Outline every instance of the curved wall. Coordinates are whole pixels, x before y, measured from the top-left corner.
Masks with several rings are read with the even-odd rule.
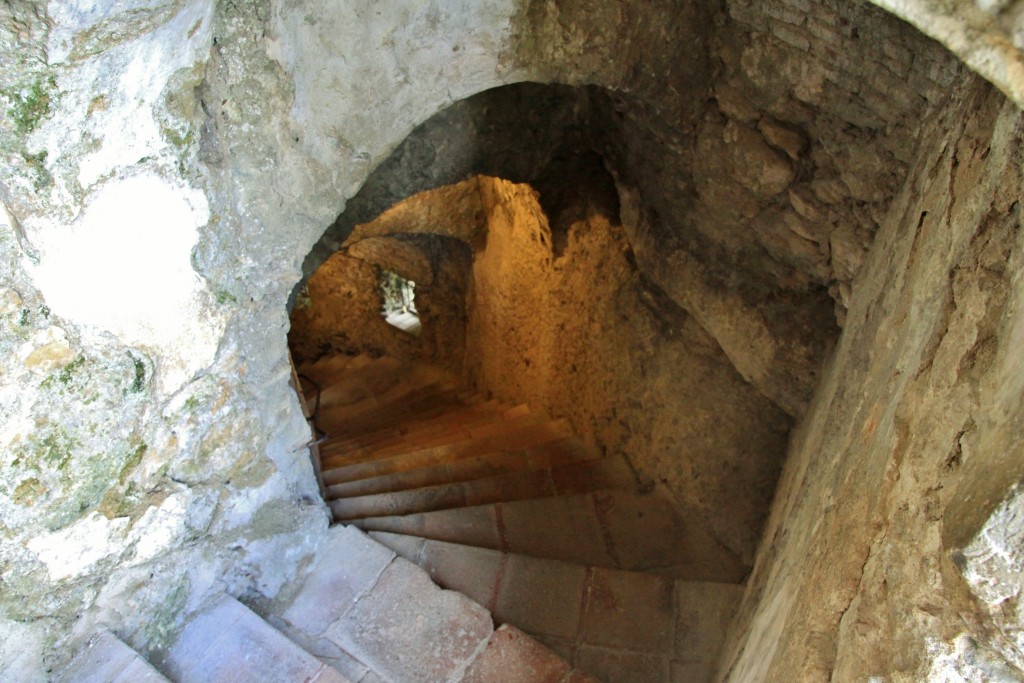
[[[801,2],[716,7],[683,2],[518,3],[501,0],[210,3],[198,0],[158,4],[139,0],[102,14],[88,3],[7,3],[0,12],[1,92],[8,115],[1,128],[2,274],[3,479],[4,670],[35,681],[70,643],[108,625],[139,649],[159,652],[186,616],[223,588],[254,602],[273,600],[314,551],[326,519],[302,451],[305,426],[287,381],[285,304],[307,254],[373,170],[419,125],[450,104],[495,86],[522,81],[596,85],[616,93],[601,111],[625,132],[602,148],[641,227],[631,239],[642,267],[713,333],[743,377],[799,415],[816,383],[813,361],[776,363],[775,355],[814,359],[816,345],[781,343],[807,336],[792,301],[808,299],[865,315],[884,271],[858,269],[877,223],[895,236],[928,224],[916,210],[896,222],[893,198],[901,187],[922,187],[935,159],[917,156],[918,124],[940,114],[954,119],[926,147],[938,151],[966,112],[1003,106],[952,91],[960,81],[983,90],[949,55],[892,16],[862,3]],[[737,633],[738,661],[752,662],[760,634],[777,634],[781,655],[761,660],[780,681],[796,666],[821,678],[855,623],[837,621],[842,604],[809,635],[789,619],[780,633],[757,626]],[[96,248],[92,270],[150,276],[154,230],[160,230],[176,275],[156,289],[181,306],[161,307],[161,325],[191,332],[168,344],[144,299],[126,295],[139,284],[101,276],[77,293],[47,277],[75,258],[75,235]],[[1017,48],[1007,48],[1002,18],[1014,16],[1016,3],[992,3],[1001,20],[969,46],[947,38],[957,51],[998,46],[998,60],[967,59],[1013,94]],[[765,619],[815,599],[812,585],[754,581],[746,610]],[[995,383],[1001,407],[1020,397],[1015,372],[1001,361],[962,386]],[[905,652],[932,653],[953,634],[926,621],[904,632]],[[747,225],[737,234],[706,230],[716,201],[736,206]],[[965,611],[989,644],[1007,636],[964,587]],[[934,23],[907,2],[900,9],[934,35],[945,36],[943,19],[970,21],[970,11],[933,10]],[[807,190],[837,211],[827,235],[807,228]],[[863,524],[864,496],[846,514],[823,517],[839,537]],[[1013,108],[1002,110],[993,129],[1006,149],[1016,149]],[[1017,294],[1007,295],[1006,317],[992,339],[1017,339]],[[791,478],[774,514],[785,521],[803,484]],[[803,456],[829,463],[850,450],[831,441]],[[135,209],[102,221],[104,202],[128,195]],[[960,236],[985,223],[985,216],[966,211],[954,226]],[[924,549],[902,563],[944,562],[945,550]],[[763,544],[762,573],[779,576],[771,541]],[[744,152],[719,168],[698,151]],[[896,101],[876,97],[893,80],[910,85]],[[725,299],[702,312],[692,289]],[[863,545],[835,561],[852,568],[864,557]],[[829,382],[847,387],[855,380],[832,365]],[[745,190],[715,196],[729,175]],[[99,317],[86,314],[104,301],[118,304]],[[892,395],[886,385],[871,395],[884,407]],[[772,320],[798,321],[794,330],[772,330]],[[89,301],[57,307],[69,291]],[[937,360],[934,367],[953,373],[959,362]],[[940,607],[939,623],[949,626],[950,602]],[[679,245],[672,259],[661,259],[663,244]],[[912,599],[898,594],[890,603],[897,612]],[[878,660],[880,670],[897,671],[902,663]],[[756,273],[756,280],[732,281],[731,273]],[[983,403],[975,425],[998,407]],[[794,295],[775,298],[767,281]],[[831,271],[820,269],[827,241]],[[879,506],[898,520],[902,506]],[[955,534],[969,538],[982,519]],[[996,168],[982,158],[963,167]],[[884,583],[863,588],[873,599]],[[944,204],[921,208],[938,216]],[[763,342],[742,352],[745,339]]]

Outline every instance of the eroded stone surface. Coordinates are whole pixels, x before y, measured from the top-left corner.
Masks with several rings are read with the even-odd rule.
[[[802,414],[827,340],[794,312],[822,309],[853,330],[838,351],[842,367],[871,366],[870,379],[836,370],[814,406],[828,435],[807,440],[783,482],[809,503],[784,495],[766,539],[785,526],[800,563],[831,568],[816,589],[842,599],[822,602],[781,571],[765,589],[749,657],[773,666],[758,643],[780,643],[778,679],[833,670],[859,675],[918,665],[925,631],[952,643],[952,607],[931,604],[940,582],[913,569],[934,560],[955,582],[958,571],[942,563],[934,517],[957,486],[916,464],[925,452],[964,475],[963,497],[996,505],[1016,476],[996,453],[1010,452],[1021,384],[1014,369],[1022,338],[1007,278],[1010,201],[989,203],[970,192],[1019,166],[1011,112],[954,157],[917,157],[918,140],[959,139],[953,125],[922,137],[914,131],[935,111],[956,111],[958,125],[974,120],[966,113],[998,106],[955,95],[956,84],[972,81],[940,47],[866,3],[729,2],[722,17],[714,7],[689,3],[674,17],[675,3],[603,2],[594,7],[551,2],[290,4],[126,1],[104,13],[89,3],[8,2],[0,10],[2,74],[0,273],[7,296],[0,322],[0,516],[3,625],[51,664],[104,624],[116,624],[133,647],[165,649],[183,617],[225,586],[256,601],[273,599],[310,557],[326,521],[302,448],[310,434],[287,383],[285,307],[306,255],[374,168],[418,125],[455,100],[517,79],[595,84],[607,90],[597,112],[623,135],[599,143],[622,188],[641,188],[644,218],[629,237],[637,254],[678,254],[674,240],[701,264],[711,302],[741,301],[746,308],[689,304],[745,380],[791,414]],[[1008,90],[1018,78],[1016,3],[942,4],[919,1],[885,3],[949,43]],[[786,177],[780,159],[797,168],[790,189],[766,196],[777,184],[697,183],[717,174],[694,156],[694,142],[742,125],[752,149],[777,151],[770,178]],[[54,579],[29,542],[127,518],[131,540],[92,563],[92,540],[68,552],[90,558],[71,575]],[[166,291],[143,284],[138,290],[170,303],[159,315],[134,295],[136,283],[100,272],[80,287],[53,285],[52,274],[86,227],[96,262],[141,277],[168,272]],[[869,452],[855,442],[872,436],[900,474],[899,496],[871,498],[886,466],[871,458],[824,471],[810,464]],[[111,199],[129,205],[135,188],[152,189],[154,202],[126,213],[134,224],[98,225],[96,209]],[[965,264],[935,255],[964,249],[959,231],[980,225],[993,256]],[[945,517],[959,544],[980,528],[991,506],[974,504]],[[37,356],[38,375],[24,365],[20,348],[53,326],[67,335]],[[883,385],[919,375],[895,419]],[[3,648],[4,669],[38,674],[19,648]],[[865,521],[875,509],[895,521],[876,545]],[[792,608],[810,616],[814,629],[774,628]],[[885,288],[919,295],[880,303],[885,320],[866,314]],[[455,138],[438,159],[472,155],[474,138]],[[878,225],[885,238],[857,270],[860,252]],[[892,200],[906,180],[929,204]],[[919,233],[905,280],[888,262],[909,251]],[[641,439],[612,420],[603,425],[611,440]],[[848,601],[860,580],[838,567],[864,567],[862,600]],[[776,124],[805,137],[803,150],[780,137]],[[911,616],[890,629],[884,604]],[[979,483],[983,470],[997,471],[998,493]],[[784,551],[768,545],[760,563],[769,568]],[[845,538],[840,558],[826,551],[826,538]],[[830,239],[839,226],[855,226],[854,239]],[[677,444],[670,444],[659,467],[671,469]],[[926,183],[932,173],[955,177],[955,183]],[[893,641],[912,664],[888,657]],[[166,246],[165,259],[151,259],[153,243]],[[907,351],[888,363],[888,348],[927,350]],[[941,282],[958,265],[953,291]],[[1013,648],[984,643],[1008,658]],[[121,306],[92,315],[105,302]]]
[[[979,680],[996,671],[1021,670],[1020,647],[996,627],[1004,616],[992,618],[985,600],[973,599],[957,564],[966,569],[980,596],[997,586],[981,579],[983,559],[993,551],[989,539],[1012,538],[1014,533],[998,505],[1020,476],[1019,452],[1021,379],[1019,363],[1009,363],[1019,347],[1020,282],[1021,113],[985,84],[969,78],[955,90],[957,107],[929,122],[910,186],[897,199],[856,282],[846,330],[807,419],[796,434],[766,536],[719,673],[726,680],[858,679],[895,674],[921,679]],[[953,554],[969,547],[974,561]]]

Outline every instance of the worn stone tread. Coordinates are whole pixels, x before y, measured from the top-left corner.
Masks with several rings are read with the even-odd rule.
[[[191,620],[172,646],[165,662],[166,672],[178,683],[223,683],[254,680],[304,681],[311,683],[351,683],[348,679],[310,654],[232,597],[224,595]]]
[[[367,431],[374,430],[401,420],[404,416],[422,412],[426,406],[443,404],[450,406],[458,405],[454,384],[450,382],[440,382],[420,387],[413,388],[407,392],[392,394],[386,397],[370,396],[358,402],[331,407],[320,411],[320,422],[333,437],[353,435]]]
[[[404,439],[394,444],[371,446],[360,452],[345,453],[344,457],[353,462],[371,459],[375,460],[471,440],[498,438],[523,431],[531,427],[547,424],[549,420],[546,416],[530,413],[528,409],[524,412],[510,409],[483,421],[470,421],[465,424],[452,426],[448,429],[433,433],[420,435],[415,438]]]
[[[338,458],[324,459],[325,481],[333,483],[384,475],[407,470],[432,466],[465,458],[476,457],[491,453],[525,448],[574,436],[567,420],[537,423],[531,418],[518,418],[507,421],[507,428],[500,433],[474,439],[468,432],[460,432],[448,443],[364,461],[347,461]]]
[[[498,624],[510,624],[545,643],[557,644],[558,650],[577,668],[602,680],[674,681],[672,672],[710,673],[743,590],[742,585],[677,580],[656,574],[601,568],[373,531],[370,536],[395,550],[400,556],[423,567],[440,586],[456,590],[489,609]],[[692,681],[709,680],[698,675]]]
[[[404,471],[381,476],[335,484],[329,487],[328,493],[331,499],[385,493],[423,487],[463,482],[522,471],[538,471],[557,466],[597,459],[602,456],[596,450],[583,448],[577,439],[570,438],[513,451],[503,451],[422,468]]]
[[[75,657],[64,671],[54,679],[56,683],[170,683],[168,679],[156,670],[136,651],[108,631],[101,631],[93,637]]]
[[[336,521],[346,521],[369,517],[407,514],[490,503],[579,493],[610,488],[635,488],[638,483],[629,464],[623,457],[613,456],[594,460],[564,465],[541,471],[524,471],[469,481],[387,493],[330,500],[329,505]]]
[[[459,403],[455,407],[432,414],[418,414],[409,420],[377,430],[357,435],[347,439],[333,439],[331,445],[339,450],[351,450],[373,446],[382,446],[390,440],[397,440],[407,438],[422,431],[445,428],[452,424],[459,424],[462,420],[492,419],[507,408],[503,404],[495,400],[462,405],[465,401],[457,395]]]
[[[366,518],[353,522],[366,531],[384,531],[595,566],[658,573],[682,579],[739,584],[745,577],[745,568],[740,560],[715,540],[691,514],[679,508],[670,492],[661,484],[649,490],[607,489],[574,495],[529,499],[398,516]]]

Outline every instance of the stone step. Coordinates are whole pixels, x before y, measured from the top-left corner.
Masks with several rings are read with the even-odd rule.
[[[274,621],[285,634],[354,681],[399,681],[410,683],[509,681],[585,681],[569,665],[538,643],[511,629],[494,631],[491,617],[481,605],[456,592],[442,589],[432,582],[424,571],[352,527],[336,526],[329,530],[327,540],[300,589]],[[487,678],[497,668],[504,667],[503,677]],[[552,676],[528,678],[537,672]]]
[[[344,406],[337,406],[321,411],[319,421],[323,428],[334,438],[348,438],[365,432],[378,430],[407,418],[412,415],[422,415],[424,411],[434,409],[451,409],[462,405],[452,384],[446,382],[415,389],[407,394],[390,397],[386,400],[371,397],[357,403]]]
[[[485,649],[468,667],[460,683],[600,683],[598,680],[577,669],[539,642],[513,626],[505,624],[495,630]]]
[[[374,431],[367,435],[358,435],[353,438],[330,440],[329,453],[340,455],[351,455],[350,462],[362,459],[358,454],[366,454],[372,457],[389,450],[394,454],[422,448],[429,438],[435,445],[439,438],[449,433],[454,433],[517,417],[523,413],[518,407],[510,408],[495,400],[473,406],[454,406],[441,411],[425,411],[417,414],[418,419],[406,420],[388,429]]]
[[[327,422],[336,422],[341,423],[358,419],[367,420],[379,412],[391,417],[390,423],[396,424],[402,420],[418,415],[419,410],[412,408],[412,401],[422,399],[439,393],[448,392],[452,394],[452,404],[456,405],[460,404],[456,395],[456,385],[449,381],[437,381],[420,385],[414,384],[404,384],[393,387],[383,394],[370,394],[350,403],[335,403],[321,408],[321,419]],[[366,431],[364,427],[359,431]]]
[[[232,597],[224,595],[190,621],[172,646],[164,665],[166,672],[176,683],[226,683],[238,681],[303,681],[311,683],[352,683],[349,679],[302,648]]]
[[[382,402],[389,402],[393,397],[405,395],[421,387],[433,384],[448,382],[455,383],[450,373],[429,365],[404,363],[389,357],[384,357],[347,376],[322,390],[321,397],[321,406],[328,407],[351,404],[372,397]]]
[[[428,467],[335,484],[328,488],[329,499],[371,495],[468,481],[525,471],[539,471],[558,466],[598,459],[602,455],[595,450],[586,447],[575,437],[514,451],[502,451]]]
[[[443,385],[433,385],[419,389],[401,398],[399,404],[384,404],[374,401],[372,409],[361,414],[352,415],[350,411],[341,416],[343,420],[332,424],[334,433],[329,442],[342,444],[347,441],[363,435],[395,428],[407,421],[428,420],[450,412],[470,407],[461,397],[459,392],[449,388],[447,383]]]
[[[61,674],[53,679],[55,683],[170,683],[168,679],[155,669],[137,652],[108,631],[101,631],[90,639],[89,643],[78,653]]]
[[[448,443],[394,455],[364,461],[360,458],[348,458],[344,457],[324,458],[324,472],[325,482],[332,484],[446,463],[465,458],[477,457],[491,453],[525,448],[573,436],[573,431],[567,420],[537,423],[532,416],[506,421],[500,430],[491,430],[487,436],[474,439],[472,431],[458,431]]]
[[[298,373],[308,378],[319,385],[322,389],[344,378],[345,374],[359,369],[365,365],[373,362],[373,357],[363,354],[352,356],[344,354],[335,354],[323,357],[311,364],[303,364],[297,368]]]
[[[411,490],[333,500],[329,502],[335,521],[341,522],[370,517],[401,515],[500,502],[580,493],[609,488],[621,488],[636,489],[638,483],[630,465],[624,458],[616,456],[556,467],[538,472],[520,472],[464,482],[427,487]]]
[[[737,583],[744,581],[746,570],[740,559],[715,540],[695,514],[684,511],[665,487],[659,484],[647,491],[620,489],[595,491],[577,495],[504,502],[400,516],[377,517],[358,520],[354,524],[367,531],[384,531],[593,566],[658,573],[682,579]]]
[[[425,569],[439,586],[458,591],[488,609],[498,623],[510,624],[542,642],[579,669],[602,680],[629,683],[710,682],[726,630],[744,589],[740,585],[674,580],[660,575],[594,567],[406,536],[371,531],[371,536],[403,557]]]
[[[338,452],[337,456],[343,458],[347,462],[359,462],[367,460],[377,460],[474,439],[484,439],[518,432],[528,428],[549,423],[549,419],[545,415],[532,414],[526,405],[511,408],[481,421],[471,421],[463,425],[452,425],[444,429],[423,433],[388,444],[383,444],[346,452]],[[331,449],[332,457],[336,451]]]
[[[392,387],[399,379],[403,371],[403,365],[399,360],[389,356],[384,356],[355,369],[348,367],[344,375],[333,379],[328,385],[321,387],[321,405],[325,406],[349,404],[383,392]]]
[[[463,420],[487,419],[507,409],[505,405],[495,400],[491,400],[468,405],[458,405],[452,409],[443,411],[436,414],[419,415],[402,423],[362,434],[346,439],[336,439],[331,441],[331,446],[340,452],[373,446],[384,446],[391,440],[399,439],[430,430],[446,428],[454,424],[462,424]],[[457,397],[461,403],[461,397]]]

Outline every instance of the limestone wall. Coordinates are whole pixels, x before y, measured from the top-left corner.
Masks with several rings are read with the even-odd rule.
[[[891,206],[866,264],[856,279],[847,326],[808,413],[796,434],[721,675],[722,680],[814,681],[837,680],[1015,680],[1022,664],[1018,603],[1020,550],[1011,527],[988,527],[972,551],[962,551],[1005,497],[1013,510],[1013,491],[1023,472],[1020,459],[1023,375],[1019,361],[1022,322],[1021,144],[1024,122],[1019,110],[978,78],[957,84],[951,105],[924,127],[923,143],[904,187]],[[1005,564],[987,562],[993,553],[1005,558]]]
[[[387,1],[237,2],[127,0],[104,10],[94,3],[11,1],[0,6],[0,94],[5,115],[0,126],[0,417],[0,575],[0,666],[9,677],[34,681],[97,627],[106,626],[143,651],[157,654],[189,614],[222,589],[252,602],[274,599],[311,557],[326,521],[303,447],[309,435],[288,382],[286,303],[312,247],[371,173],[416,126],[463,97],[506,83],[524,80],[595,84],[629,100],[649,146],[632,146],[638,158],[620,166],[622,186],[650,186],[640,227],[677,214],[651,197],[695,198],[694,147],[717,83],[727,83],[740,68],[798,83],[814,63],[795,36],[774,20],[744,19],[737,1],[728,20],[709,4],[608,1],[582,4],[501,0],[409,3]],[[861,580],[849,577],[865,554],[863,515],[880,510],[893,520],[919,505],[871,498],[872,489],[850,489],[850,508],[865,514],[823,516],[802,506],[791,484],[768,538],[787,533],[783,520],[828,519],[832,536],[852,539],[835,575],[844,581],[837,605],[819,600],[808,584],[767,579],[787,575],[765,550],[734,650],[735,672],[748,671],[761,647],[781,636],[778,658],[815,673],[827,664],[855,667],[830,644],[853,642],[859,626],[838,616]],[[735,287],[698,312],[730,311],[730,316],[699,318],[746,380],[797,415],[803,410],[826,339],[783,330],[743,336],[735,330],[766,330],[757,306],[767,290],[786,285],[785,272],[762,268],[756,281],[720,277],[743,259],[702,248],[696,224],[629,236],[656,258],[643,269],[664,274],[681,261],[709,293],[722,283]],[[972,422],[961,422],[948,434],[916,428],[904,438],[935,434],[947,457],[962,430],[965,473],[973,452],[995,453],[1013,434],[1008,420],[980,429],[1020,396],[1002,339],[1021,339],[998,332],[965,363],[935,360],[936,372],[965,372],[960,392],[990,382]],[[836,174],[859,178],[860,150],[885,157],[885,169],[907,165],[919,181],[929,173],[885,117],[851,137],[837,116],[807,135],[832,150]],[[902,594],[880,601],[892,584],[870,579],[858,610],[872,631],[888,604],[936,613],[926,598]],[[983,194],[1006,148],[994,145],[984,164],[965,161],[973,151],[963,142],[958,157],[962,169],[986,169],[966,185]],[[731,54],[714,42],[739,26],[758,30],[753,52]],[[866,331],[872,293],[856,291],[867,275],[852,279],[852,327]],[[863,19],[856,9],[852,21],[878,26],[877,46],[902,33],[883,12]],[[984,618],[965,592],[987,646],[1004,652],[994,629],[1006,615]],[[825,581],[823,535],[808,534],[800,547]],[[825,394],[858,391],[857,378],[834,366]],[[826,501],[832,469],[809,473],[809,500]],[[869,83],[878,65],[852,57],[842,77]],[[932,264],[939,279],[959,252],[952,248],[944,258],[916,256],[915,269]],[[861,354],[887,347],[864,332],[842,343]],[[977,105],[964,94],[950,104],[949,130]],[[979,552],[967,527],[957,533],[965,568]],[[945,637],[958,617],[941,601],[934,629]],[[930,646],[915,635],[894,651],[922,658]],[[897,348],[921,342],[884,316]],[[784,124],[802,124],[754,97],[749,104]],[[818,430],[861,423],[843,408]],[[1017,280],[1007,294],[1008,324],[1016,324]],[[1015,46],[994,63],[1013,78]],[[791,480],[812,457],[809,445],[793,461]],[[921,559],[944,566],[939,552],[911,556],[900,567]],[[882,422],[888,403],[879,403],[878,436],[897,434]],[[805,612],[811,629],[790,620],[770,616]],[[663,249],[674,238],[700,257]],[[937,528],[909,525],[916,543]],[[873,251],[879,263],[907,244]],[[916,209],[903,226],[929,226]],[[988,3],[1001,18],[1017,4]],[[785,399],[789,381],[799,384],[795,403]],[[946,203],[937,200],[927,217],[942,217]],[[885,111],[894,103],[884,99],[862,103]],[[911,73],[921,50],[910,41]],[[944,2],[935,16],[959,16]],[[925,64],[926,81],[945,82]],[[823,46],[818,62],[837,61]],[[941,34],[942,23],[917,23]],[[976,295],[969,285],[952,297]],[[951,216],[972,206],[958,201]],[[805,430],[802,444],[820,438]]]
[[[609,453],[626,455],[643,479],[666,483],[690,519],[689,536],[678,541],[689,546],[695,566],[702,566],[706,578],[729,582],[742,581],[750,565],[764,516],[772,496],[791,419],[740,377],[713,338],[698,323],[638,271],[622,226],[597,212],[572,223],[563,252],[555,253],[549,222],[530,187],[496,179],[481,179],[481,192],[487,216],[487,238],[474,258],[472,296],[467,308],[466,374],[478,387],[508,401],[524,402],[555,417],[568,417],[578,432]]]
[[[298,296],[290,317],[289,346],[298,365],[331,353],[385,355],[409,361],[426,361],[444,368],[456,375],[461,374],[465,344],[465,302],[468,291],[471,254],[468,246],[454,239],[407,235],[407,241],[385,236],[356,239],[321,265],[307,283],[304,292]],[[383,300],[379,282],[380,268],[387,269],[415,282],[415,305],[422,324],[420,334],[415,336],[392,326],[381,315]]]

